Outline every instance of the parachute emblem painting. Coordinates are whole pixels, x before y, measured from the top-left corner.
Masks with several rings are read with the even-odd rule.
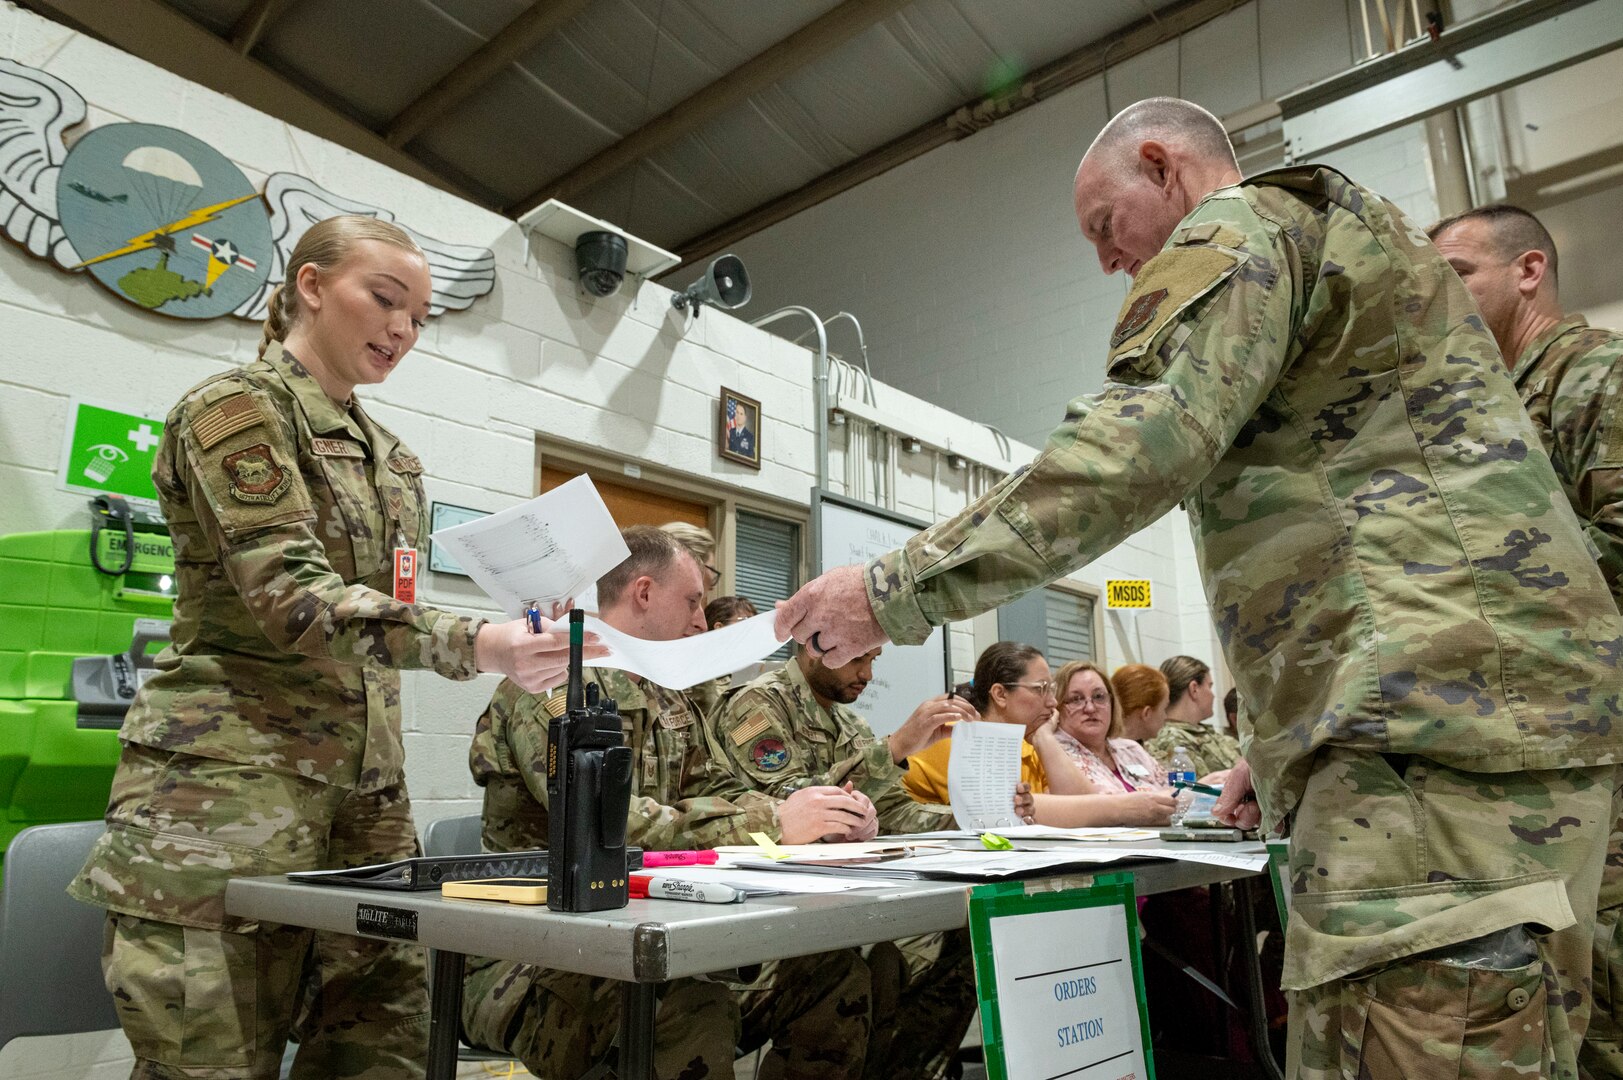
[[[89,131],[69,151],[63,135],[86,120],[86,101],[68,84],[47,72],[0,57],[0,232],[29,252],[68,271],[88,273],[122,299],[159,314],[187,318],[233,316],[256,322],[263,320],[270,292],[281,282],[292,248],[313,223],[341,214],[364,214],[399,224],[419,244],[428,260],[432,282],[431,313],[466,309],[495,286],[495,256],[489,248],[450,244],[415,232],[386,209],[341,197],[294,173],[271,173],[261,194],[225,156],[183,131],[158,125],[113,123]]]
[[[99,282],[127,300],[164,315],[201,319],[227,315],[257,292],[268,271],[271,243],[270,224],[260,196],[243,174],[219,152],[181,130],[154,125],[120,123],[97,128],[80,139],[62,163],[56,199],[62,227],[81,261],[70,269],[87,269]]]

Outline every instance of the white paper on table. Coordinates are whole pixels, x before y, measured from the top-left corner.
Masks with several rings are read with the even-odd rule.
[[[569,599],[594,586],[598,579],[629,556],[629,551],[603,500],[587,475],[583,474],[523,504],[431,534],[435,543],[443,545],[468,574],[510,617],[519,618],[530,602],[548,604]]]
[[[650,868],[643,872],[651,876],[686,881],[722,884],[748,891],[754,895],[834,893],[858,889],[882,887],[886,882],[825,875],[787,872],[779,873],[716,865],[682,867]]]
[[[1160,839],[1158,830],[1129,827],[1090,827],[1066,828],[1037,824],[1000,827],[997,834],[1011,840],[1060,840],[1082,842],[1138,842]],[[915,840],[977,839],[985,830],[943,830],[889,838],[894,842],[909,842]]]
[[[1267,853],[1229,853],[1192,850],[1178,843],[1150,849],[1113,844],[1094,846],[1069,846],[1041,851],[953,851],[843,867],[836,870],[810,866],[791,867],[764,857],[737,856],[732,859],[737,865],[766,873],[833,873],[852,880],[870,878],[912,880],[933,878],[983,880],[1056,872],[1072,867],[1109,864],[1132,859],[1156,859],[1202,863],[1257,873],[1267,865]]]
[[[991,721],[960,721],[953,729],[948,769],[948,792],[955,819],[961,829],[974,830],[1010,827],[1019,824],[1014,812],[1014,792],[1020,777],[1021,745],[1025,734],[1022,726]]]
[[[590,615],[585,619],[585,631],[596,634],[609,651],[608,656],[591,660],[591,666],[622,670],[637,674],[666,689],[682,690],[733,671],[770,654],[782,646],[774,631],[775,611],[769,611],[717,630],[669,641],[652,641],[636,638],[608,626]]]

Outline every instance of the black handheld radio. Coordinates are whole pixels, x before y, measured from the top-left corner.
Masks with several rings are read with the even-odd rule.
[[[620,715],[613,699],[600,699],[597,683],[583,687],[583,612],[577,609],[570,613],[570,654],[566,714],[550,721],[547,772],[549,806],[548,907],[553,910],[578,912],[615,909],[628,905],[628,876],[625,846],[631,782],[631,750],[624,745]]]

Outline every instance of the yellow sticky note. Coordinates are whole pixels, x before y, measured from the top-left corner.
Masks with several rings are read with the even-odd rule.
[[[755,832],[750,834],[755,843],[760,847],[767,858],[781,860],[789,858],[790,854],[782,850],[766,833]]]
[[[1012,850],[1012,843],[1008,839],[993,833],[988,832],[981,834],[980,839],[984,847],[990,850]]]

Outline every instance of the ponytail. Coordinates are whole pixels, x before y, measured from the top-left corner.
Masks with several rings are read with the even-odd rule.
[[[284,303],[284,297],[288,291],[284,282],[275,286],[270,295],[266,316],[263,326],[263,335],[258,350],[258,358],[262,359],[272,343],[284,341],[290,329],[291,319]]]

